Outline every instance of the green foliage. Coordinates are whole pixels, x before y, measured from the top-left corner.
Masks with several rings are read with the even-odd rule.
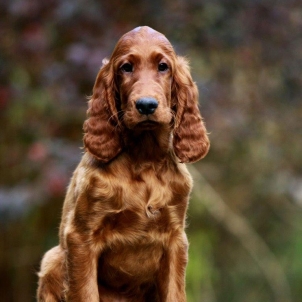
[[[197,231],[189,234],[189,242],[191,243],[189,251],[189,261],[187,271],[187,288],[188,302],[201,301],[206,300],[207,297],[211,297],[213,294],[212,281],[215,275],[213,264],[212,253],[213,255],[211,239],[208,234],[201,231]]]

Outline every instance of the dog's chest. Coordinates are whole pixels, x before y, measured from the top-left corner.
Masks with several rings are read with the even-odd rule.
[[[176,232],[184,228],[188,197],[191,187],[191,179],[186,170],[182,171],[177,170],[172,172],[168,171],[160,177],[151,170],[147,170],[134,179],[125,169],[123,172],[95,174],[90,180],[85,203],[89,207],[84,209],[88,213],[86,223],[95,243],[102,251],[99,266],[100,276],[104,276],[102,281],[116,284],[121,280],[133,284],[133,277],[140,282],[151,280],[158,269],[165,249],[169,247],[170,238]]]
[[[131,244],[136,244],[135,240],[142,241],[145,243],[165,240],[166,234],[179,227],[183,227],[188,198],[189,193],[191,189],[191,177],[184,171],[168,171],[160,177],[152,169],[141,172],[138,178],[134,178],[128,173],[123,171],[124,175],[110,174],[101,173],[90,181],[90,186],[88,189],[88,194],[89,212],[93,213],[88,223],[94,226],[94,234],[98,236],[100,241],[105,242],[109,245],[115,242],[119,242],[123,240]]]

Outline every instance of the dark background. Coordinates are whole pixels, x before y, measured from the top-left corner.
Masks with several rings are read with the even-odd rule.
[[[188,302],[235,302],[302,301],[302,152],[301,148],[302,90],[302,1],[210,0],[121,1],[65,0],[0,0],[0,236],[0,301],[34,301],[37,278],[35,274],[43,253],[58,242],[57,234],[62,204],[67,184],[82,154],[82,124],[85,118],[87,96],[91,94],[95,78],[103,58],[109,56],[116,42],[121,35],[139,25],[149,25],[167,36],[179,54],[190,57],[193,76],[199,87],[201,111],[210,134],[211,148],[209,155],[194,166],[195,186],[188,215],[188,231],[190,242],[190,261],[187,274]]]

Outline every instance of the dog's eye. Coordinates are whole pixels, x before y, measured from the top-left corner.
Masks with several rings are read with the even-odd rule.
[[[123,71],[121,72],[129,73],[133,72],[133,65],[130,63],[126,63],[124,64],[119,68]]]
[[[168,70],[168,65],[165,63],[159,63],[158,67],[158,71],[163,72],[167,70]]]

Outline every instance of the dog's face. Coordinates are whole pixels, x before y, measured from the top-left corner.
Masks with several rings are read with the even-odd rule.
[[[125,126],[130,129],[152,129],[158,125],[167,124],[171,122],[173,115],[171,100],[171,91],[175,52],[165,36],[147,27],[142,27],[134,30],[123,36],[117,44],[112,56],[114,72],[116,76],[115,80],[118,98],[119,102],[118,106],[122,113],[122,120]]]

